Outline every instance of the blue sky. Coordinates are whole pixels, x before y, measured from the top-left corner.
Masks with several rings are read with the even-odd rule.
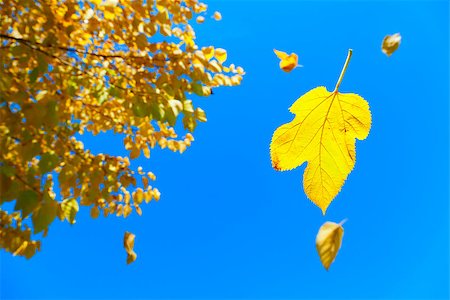
[[[195,299],[199,298],[306,299],[374,299],[449,299],[449,1],[208,1],[210,13],[218,9],[224,17],[220,23],[208,18],[203,25],[195,25],[199,45],[213,45],[227,49],[229,61],[244,67],[247,73],[240,87],[215,89],[213,97],[194,99],[207,113],[208,122],[199,126],[194,133],[195,142],[183,155],[155,149],[150,160],[138,159],[135,163],[151,170],[157,175],[156,185],[162,193],[161,201],[143,207],[143,217],[89,219],[89,208],[82,209],[74,226],[55,221],[43,243],[42,251],[29,261],[1,252],[0,299]],[[276,172],[271,168],[269,148],[272,133],[280,125],[293,119],[287,108],[300,96],[316,86],[324,85],[333,90],[349,48],[353,48],[354,53],[340,90],[360,94],[369,102],[374,120],[367,140],[357,142],[357,162],[342,191],[328,209],[326,216],[306,198],[302,186],[304,165],[290,172]],[[315,234],[324,221],[338,221],[348,218],[341,250],[328,273],[322,267],[315,249]],[[95,153],[102,152],[125,156],[121,138],[107,134],[94,137],[84,136],[85,145]],[[272,48],[297,53],[302,67],[288,74],[280,70]],[[400,49],[389,58],[379,50],[383,36],[400,31],[403,37]],[[121,244],[124,231],[136,233],[137,262],[125,265],[126,254]]]

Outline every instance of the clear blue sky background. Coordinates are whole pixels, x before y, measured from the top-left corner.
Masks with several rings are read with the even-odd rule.
[[[29,261],[1,252],[1,299],[59,299],[254,298],[342,299],[355,298],[410,299],[449,299],[449,1],[329,1],[209,1],[210,11],[220,10],[224,20],[216,22],[209,18],[203,25],[195,25],[200,45],[214,45],[227,49],[230,62],[243,66],[247,73],[240,87],[215,89],[213,97],[195,99],[207,112],[208,122],[199,126],[194,135],[196,139],[192,147],[182,155],[165,150],[152,152],[151,160],[139,159],[136,163],[154,171],[158,178],[155,185],[162,191],[161,201],[143,207],[143,217],[89,219],[89,209],[82,209],[75,226],[55,221],[43,243],[42,251]],[[349,48],[355,50],[340,91],[359,93],[370,103],[374,123],[368,139],[357,142],[357,162],[342,191],[331,205],[326,216],[305,197],[302,186],[303,166],[289,172],[275,172],[270,165],[269,145],[273,131],[280,125],[293,119],[287,108],[300,96],[320,84],[333,89]],[[342,248],[329,272],[322,267],[315,249],[315,234],[324,221],[339,221],[348,217]],[[93,151],[125,155],[120,138],[109,134],[93,138],[85,135],[85,145]],[[273,48],[298,53],[302,67],[287,75],[279,69]],[[126,266],[122,238],[125,230],[136,233],[137,262]],[[399,32],[404,36],[399,50],[389,58],[381,52],[380,45],[384,35]]]

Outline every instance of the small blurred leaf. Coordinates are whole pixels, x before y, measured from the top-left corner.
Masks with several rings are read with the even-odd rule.
[[[175,93],[173,88],[171,84],[165,83],[162,85],[162,89],[171,97],[174,97]]]
[[[130,153],[130,159],[135,159],[139,157],[140,153],[140,149],[134,145],[133,146]]]
[[[46,173],[54,169],[58,164],[59,160],[57,155],[48,153],[44,153],[41,157],[41,158],[38,164],[40,170],[42,174]]]
[[[381,49],[382,47],[382,52],[386,54],[388,57],[394,53],[398,48],[401,42],[401,35],[398,33],[396,33],[392,35],[388,35],[383,39]]]
[[[135,235],[129,232],[125,232],[124,237],[124,247],[127,253],[127,264],[129,264],[135,261],[137,257],[137,256],[133,249],[134,247]]]
[[[22,212],[22,218],[26,217],[27,216],[38,206],[39,202],[38,195],[35,191],[31,190],[25,190],[20,193],[15,205],[14,210],[18,211],[19,210],[23,211]]]
[[[47,228],[52,223],[55,218],[57,214],[58,202],[46,195],[44,197],[44,201],[38,209],[32,215],[32,219],[34,231],[35,234],[40,232]]]
[[[186,100],[184,101],[183,102],[183,111],[186,112],[190,113],[194,113],[194,110],[193,105],[191,100]]]
[[[184,128],[192,132],[194,131],[197,125],[197,123],[194,117],[190,115],[185,115],[182,120]]]
[[[178,100],[172,99],[168,101],[168,107],[169,105],[165,118],[166,116],[167,122],[168,120],[169,125],[173,126],[175,123],[178,115],[183,109],[183,104]]]
[[[196,19],[196,21],[198,24],[202,24],[205,20],[206,19],[202,16],[198,16]]]
[[[201,96],[205,95],[203,93],[203,89],[201,84],[196,83],[192,83],[191,85],[192,91],[196,94],[200,96]]]
[[[39,68],[37,67],[35,68],[31,71],[29,75],[29,79],[31,84],[35,83],[39,74]]]
[[[79,206],[77,201],[73,198],[69,199],[67,199],[61,202],[61,208],[63,212],[64,217],[72,224],[76,223],[75,222],[75,217],[77,213],[79,210]]]
[[[14,176],[15,172],[15,171],[14,167],[6,165],[2,165],[1,167],[0,165],[0,173],[1,173],[9,177],[12,176]]]
[[[320,228],[318,233],[316,237],[316,248],[318,252],[321,262],[327,271],[334,260],[341,246],[344,231],[342,227],[343,223],[345,223],[345,220],[338,224],[333,222],[327,222],[323,224]]]
[[[220,63],[224,63],[226,61],[227,57],[227,53],[225,49],[220,48],[216,48],[215,51],[215,57]]]
[[[283,71],[288,72],[292,71],[295,68],[300,66],[302,65],[298,65],[298,58],[297,54],[293,53],[289,54],[289,55],[285,52],[274,49],[274,52],[281,61],[280,60],[279,66]]]
[[[107,99],[108,101],[108,98],[109,94],[105,91],[103,91],[99,93],[98,99],[98,103],[101,104],[105,102]]]
[[[163,119],[165,115],[164,105],[160,103],[155,103],[151,105],[150,108],[151,115],[154,120],[158,121]]]
[[[41,146],[39,143],[35,143],[31,142],[32,143],[27,143],[24,145],[23,146],[23,150],[22,154],[25,161],[29,161],[34,157],[39,154],[41,150]]]
[[[142,151],[144,155],[146,158],[150,158],[150,150],[148,146],[144,146],[142,149]]]
[[[123,217],[126,218],[131,214],[132,210],[131,206],[128,204],[124,206],[123,211]]]
[[[216,11],[215,11],[213,15],[213,17],[216,21],[220,21],[222,18],[222,16],[220,12]]]
[[[140,117],[144,117],[149,115],[150,114],[150,110],[147,104],[143,102],[140,98],[136,97],[133,99],[132,109],[135,116]]]
[[[46,111],[44,120],[45,124],[47,124],[50,126],[54,126],[58,124],[58,104],[55,100],[51,100],[46,104],[46,108],[45,111]]]
[[[136,38],[136,43],[138,47],[140,50],[144,50],[148,43],[148,41],[146,35],[141,33]]]
[[[90,216],[94,219],[98,218],[100,213],[99,209],[97,205],[95,205],[91,208],[90,212]]]
[[[195,117],[198,121],[202,122],[206,122],[207,121],[206,114],[201,108],[196,108],[195,113]]]
[[[47,72],[48,68],[48,64],[46,60],[46,56],[44,54],[40,53],[39,53],[37,57],[38,63],[37,69],[40,74],[43,74]]]
[[[110,87],[108,91],[109,95],[113,97],[118,98],[123,97],[123,94],[121,90],[115,87]]]
[[[137,214],[140,216],[142,215],[142,210],[138,205],[135,209]]]

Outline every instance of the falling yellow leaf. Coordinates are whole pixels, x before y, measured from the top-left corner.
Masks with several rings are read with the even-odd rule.
[[[137,205],[135,209],[137,213],[140,217],[142,214],[142,209],[138,206]]]
[[[344,224],[346,220],[344,220],[339,224],[332,222],[325,222],[320,228],[316,237],[316,248],[319,255],[321,261],[326,270],[328,270],[330,266],[334,261],[339,250],[340,249],[344,232],[342,225]]]
[[[137,257],[137,254],[133,251],[134,245],[135,235],[129,232],[125,232],[124,237],[124,247],[127,253],[127,264],[129,264],[135,261]]]
[[[279,66],[283,71],[288,72],[292,71],[292,70],[297,67],[301,67],[298,64],[298,58],[297,54],[293,53],[289,54],[289,55],[285,52],[274,49],[274,52],[281,61],[280,60]]]
[[[216,11],[215,11],[213,15],[213,17],[216,21],[220,21],[222,18],[222,16],[220,12]]]
[[[295,116],[294,120],[281,126],[274,132],[270,146],[272,165],[275,169],[281,171],[293,169],[308,161],[303,178],[304,190],[309,199],[320,208],[324,215],[329,205],[341,189],[347,177],[352,170],[356,161],[355,148],[355,138],[362,140],[368,136],[371,125],[371,115],[368,104],[361,96],[351,93],[338,93],[339,87],[349,62],[352,53],[349,49],[349,54],[336,86],[333,92],[328,92],[326,88],[322,86],[311,90],[299,98],[289,109]]]
[[[382,47],[382,52],[386,54],[388,57],[394,53],[398,48],[401,42],[401,35],[398,33],[396,33],[392,35],[388,35],[383,39],[381,49]]]
[[[196,19],[196,21],[198,24],[202,24],[205,20],[206,19],[202,16],[198,16]]]
[[[147,175],[151,180],[155,181],[156,179],[156,175],[152,172],[148,172]]]

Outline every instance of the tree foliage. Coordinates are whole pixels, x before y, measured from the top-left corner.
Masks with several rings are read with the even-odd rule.
[[[160,199],[160,192],[150,184],[156,176],[140,167],[132,169],[131,160],[143,155],[149,159],[152,148],[159,147],[182,153],[194,141],[191,133],[199,122],[206,121],[206,113],[191,100],[198,96],[208,97],[213,87],[239,85],[243,74],[242,68],[224,64],[227,57],[225,49],[197,46],[194,29],[189,23],[197,17],[206,14],[207,6],[195,0],[94,0],[90,1],[40,0],[0,0],[0,143],[1,147],[0,162],[0,247],[14,254],[31,258],[40,247],[38,232],[46,234],[49,226],[56,218],[74,223],[80,206],[90,207],[92,217],[112,215],[127,217],[134,209],[140,216],[142,203]],[[111,131],[122,136],[125,149],[130,151],[129,158],[100,153],[95,154],[85,148],[79,137],[86,132],[97,134]],[[173,127],[180,120],[185,130],[185,135],[180,137]]]

